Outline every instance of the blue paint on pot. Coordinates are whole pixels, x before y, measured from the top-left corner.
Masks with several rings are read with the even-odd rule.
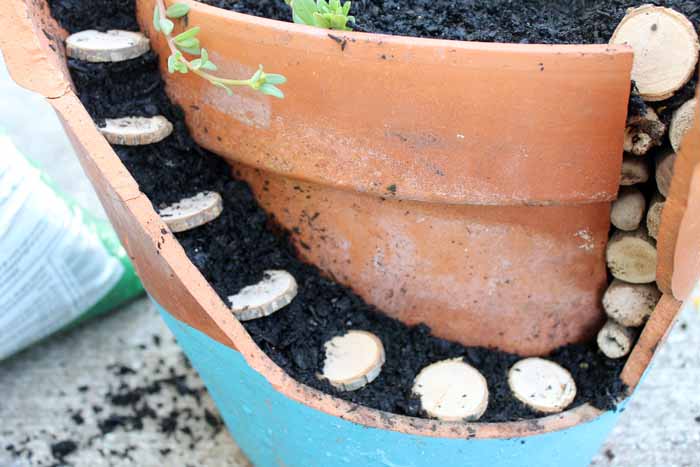
[[[240,353],[223,345],[176,319],[156,303],[164,319],[202,378],[220,411],[229,430],[243,451],[257,467],[332,467],[336,466],[399,467],[429,466],[434,467],[530,467],[586,467],[597,452],[619,417],[620,412],[608,412],[593,421],[565,430],[524,438],[502,439],[454,439],[426,437],[367,427],[329,415],[292,400],[279,393],[258,373],[249,367]]]

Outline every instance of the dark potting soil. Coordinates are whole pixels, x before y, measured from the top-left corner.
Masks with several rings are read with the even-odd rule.
[[[299,260],[286,232],[281,231],[265,211],[260,208],[246,182],[230,177],[230,171],[224,160],[196,145],[189,135],[181,111],[167,100],[154,55],[150,53],[137,59],[113,64],[92,64],[69,59],[69,67],[81,100],[98,124],[105,118],[133,115],[149,116],[159,114],[166,116],[174,125],[173,135],[158,144],[137,147],[113,146],[116,152],[157,208],[204,190],[218,191],[224,199],[224,211],[218,219],[202,227],[176,235],[189,257],[224,301],[243,287],[258,282],[266,269],[284,269],[293,274],[299,285],[298,295],[290,305],[269,317],[243,323],[254,340],[277,364],[298,381],[355,403],[398,414],[420,415],[420,404],[410,396],[413,379],[423,367],[438,360],[461,356],[484,374],[488,382],[490,394],[489,407],[481,421],[505,421],[538,416],[512,397],[506,382],[507,369],[520,357],[508,353],[482,348],[469,348],[434,337],[425,325],[409,327],[381,313],[347,288],[322,275],[318,269]],[[350,329],[362,329],[376,334],[385,345],[386,361],[379,377],[365,388],[352,392],[339,392],[316,376],[323,364],[323,342]],[[573,406],[588,402],[602,409],[612,409],[626,389],[618,378],[625,360],[608,360],[592,344],[563,346],[550,357],[571,371],[579,389]],[[94,13],[105,0],[51,0],[55,17],[71,32],[94,26],[83,18],[99,19]],[[121,10],[114,14],[114,23],[99,22],[101,28],[124,27],[126,14],[133,11],[132,0],[112,3]],[[164,231],[162,241],[170,241],[170,235]]]
[[[700,19],[700,4],[695,0],[659,0],[651,1],[629,0],[353,0],[350,13],[357,19],[353,29],[358,31],[396,35],[484,42],[562,44],[587,43],[607,43],[620,20],[624,17],[627,8],[649,3],[671,7],[693,19]],[[284,0],[198,0],[203,3],[243,13],[284,21],[291,21],[291,10]]]

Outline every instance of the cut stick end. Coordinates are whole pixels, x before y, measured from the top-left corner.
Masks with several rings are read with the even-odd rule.
[[[602,353],[607,357],[613,359],[621,358],[627,355],[631,350],[634,340],[634,332],[630,329],[625,327],[614,321],[609,320],[599,332],[597,336],[597,343]]]
[[[688,82],[695,72],[700,46],[695,28],[688,18],[673,9],[651,5],[644,5],[629,10],[617,27],[610,40],[610,44],[626,44],[632,47],[635,54],[632,75],[642,98],[647,101],[660,101],[672,97],[674,93]]]
[[[656,280],[657,253],[655,242],[647,233],[646,228],[644,227],[632,232],[618,231],[613,234],[606,249],[606,262],[609,270],[614,277],[626,282],[638,284],[650,283]]]

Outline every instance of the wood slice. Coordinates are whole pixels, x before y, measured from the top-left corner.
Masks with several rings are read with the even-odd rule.
[[[214,220],[220,215],[223,209],[223,202],[221,196],[215,192],[202,192],[192,197],[184,199],[159,211],[160,216],[168,226],[172,232],[182,232],[196,228]]]
[[[359,389],[372,382],[380,373],[385,360],[385,354],[383,345],[380,339],[373,334],[365,331],[352,330],[341,336],[336,336],[325,343],[325,359],[322,373],[319,377],[325,378],[335,387],[343,391],[353,391]]]
[[[620,185],[625,186],[629,186],[640,183],[644,183],[649,179],[650,173],[649,167],[647,161],[643,158],[637,157],[625,153],[623,161],[620,181]]]
[[[624,327],[615,321],[609,320],[598,333],[597,338],[597,343],[599,348],[608,358],[617,359],[625,356],[631,351],[634,340],[634,332],[629,328]]]
[[[479,419],[486,410],[488,405],[489,393],[486,380],[480,372],[468,364],[461,358],[456,358],[437,362],[423,368],[414,380],[413,393],[419,397],[423,409],[429,416],[446,421],[474,421]]]
[[[86,30],[70,35],[66,40],[66,52],[69,57],[90,62],[119,62],[139,57],[150,50],[150,44],[148,38],[139,32],[116,30],[101,32],[94,30]]]
[[[634,231],[639,227],[641,222],[644,217],[646,202],[644,196],[639,189],[632,187],[621,187],[617,199],[613,202],[611,210],[611,223],[620,230],[629,231]]]
[[[132,146],[152,144],[159,142],[168,137],[173,132],[173,125],[163,116],[148,117],[128,117],[113,119],[105,119],[105,125],[99,129],[109,143],[117,145],[125,145]]]
[[[288,272],[281,270],[269,270],[264,272],[264,277],[259,283],[245,287],[236,294],[228,297],[232,311],[239,321],[246,321],[264,317],[272,314],[291,303],[297,294],[298,288],[295,278]]]
[[[669,132],[669,137],[672,146],[675,152],[679,152],[684,137],[692,127],[694,122],[695,116],[696,99],[691,99],[685,103],[674,112],[671,122]]]
[[[663,209],[665,205],[665,200],[658,192],[651,201],[649,209],[647,213],[646,222],[647,229],[649,236],[655,239],[657,238],[661,223]]]
[[[650,107],[646,107],[644,114],[634,116],[628,119],[624,140],[624,151],[639,156],[644,156],[652,147],[661,145],[667,129],[665,124],[659,118],[655,111]]]
[[[652,5],[643,5],[637,8],[630,9],[615,30],[610,41],[611,44],[629,44],[635,53],[632,77],[642,98],[647,101],[659,101],[669,98],[694,75],[700,49],[697,32],[691,22],[683,15],[671,9]]]
[[[661,292],[658,289],[655,284],[632,284],[614,279],[604,294],[602,301],[603,306],[608,317],[624,326],[631,327],[636,327],[643,324],[653,311],[661,296]]]
[[[570,405],[575,398],[577,390],[575,382],[569,371],[554,362],[540,358],[527,358],[517,362],[508,372],[508,384],[514,396],[530,408],[543,413],[555,413],[560,412]]]
[[[655,178],[659,192],[665,197],[667,197],[669,192],[673,176],[673,169],[676,158],[676,153],[670,150],[663,150],[658,153],[655,158],[656,169],[655,172]]]
[[[611,238],[606,249],[606,262],[611,274],[616,278],[631,283],[652,283],[656,277],[657,253],[654,240],[649,237],[644,226],[633,232],[617,231]]]

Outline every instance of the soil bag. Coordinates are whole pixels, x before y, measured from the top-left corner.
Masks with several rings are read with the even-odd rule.
[[[53,333],[115,308],[142,293],[143,289],[126,253],[111,225],[105,220],[99,219],[62,194],[42,172],[19,152],[9,137],[0,127],[0,360]]]

